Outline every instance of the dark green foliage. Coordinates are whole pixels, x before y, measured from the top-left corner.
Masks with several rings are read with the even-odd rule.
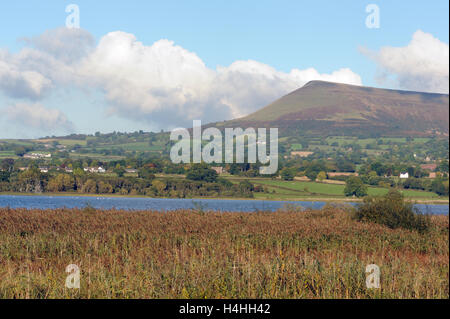
[[[118,177],[123,177],[126,172],[125,169],[124,169],[121,167],[117,168],[115,168],[114,171],[114,173],[116,173]]]
[[[340,172],[355,172],[355,165],[351,162],[349,160],[341,159],[337,161],[336,164],[337,167]]]
[[[143,179],[152,180],[155,178],[154,171],[154,169],[149,169],[151,168],[144,167],[138,171],[138,177]]]
[[[442,172],[448,173],[449,171],[449,163],[448,159],[446,162],[446,160],[442,160],[439,165],[437,169]]]
[[[449,194],[449,185],[448,180],[446,181],[444,181],[440,179],[437,179],[433,181],[431,185],[431,190],[441,196],[448,196]]]
[[[366,197],[363,202],[354,213],[354,218],[359,221],[373,222],[387,226],[392,229],[399,228],[403,228],[411,230],[415,230],[421,233],[425,232],[429,229],[431,221],[429,216],[418,213],[411,202],[405,201],[403,196],[398,190],[391,190],[389,193],[381,197]]]
[[[26,154],[27,150],[26,151],[25,147],[21,146],[19,147],[17,147],[14,151],[17,156],[22,157]]]
[[[284,180],[291,181],[294,179],[295,175],[295,169],[291,168],[286,168],[282,169],[280,174],[282,179]]]
[[[254,185],[250,182],[248,180],[244,180],[239,183],[239,188],[241,192],[245,194],[253,192],[254,188]]]
[[[187,179],[197,181],[201,181],[210,182],[208,183],[216,182],[218,176],[217,172],[212,169],[208,168],[205,164],[194,164],[187,172],[186,177]]]
[[[346,185],[344,191],[344,192],[346,196],[350,196],[363,197],[367,195],[367,186],[363,184],[363,182],[360,178],[355,176],[350,176],[346,181]]]
[[[9,181],[10,173],[5,171],[0,171],[0,182],[7,182]]]
[[[224,178],[219,178],[221,177],[217,178],[217,183],[225,187],[230,188],[233,186],[233,183],[228,180]]]

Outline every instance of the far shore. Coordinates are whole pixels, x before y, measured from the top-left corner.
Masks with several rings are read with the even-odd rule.
[[[86,197],[121,198],[143,198],[166,199],[192,199],[196,200],[200,199],[221,200],[247,200],[274,201],[291,202],[295,201],[302,202],[308,201],[315,202],[362,202],[362,199],[358,198],[338,197],[308,197],[276,198],[266,199],[268,198],[248,198],[232,197],[234,198],[226,197],[200,197],[178,198],[156,197],[151,197],[143,195],[129,195],[107,194],[91,194],[70,192],[58,193],[29,193],[7,192],[0,192],[0,196],[58,196],[63,197],[67,196]],[[435,199],[413,198],[406,198],[413,202],[419,204],[449,205],[449,199]]]

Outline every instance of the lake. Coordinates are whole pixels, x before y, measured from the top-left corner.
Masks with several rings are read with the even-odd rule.
[[[73,208],[82,208],[88,206],[101,209],[146,210],[154,210],[163,211],[181,209],[197,209],[221,211],[250,212],[259,210],[270,211],[274,211],[282,207],[287,203],[307,208],[321,209],[327,202],[313,201],[276,201],[254,200],[234,200],[212,199],[177,199],[155,198],[137,198],[115,197],[97,197],[75,196],[31,196],[9,195],[0,195],[0,207],[38,209]],[[423,213],[438,214],[449,214],[449,205],[421,204],[416,204],[417,208]],[[353,206],[357,203],[351,203]]]

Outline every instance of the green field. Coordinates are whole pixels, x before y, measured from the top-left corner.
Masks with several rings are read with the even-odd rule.
[[[291,149],[292,151],[296,151],[304,149],[303,148],[302,144],[297,143],[293,143],[295,144],[292,144]]]
[[[273,180],[258,178],[248,179],[255,185],[267,186],[270,193],[256,193],[256,196],[262,198],[274,199],[281,198],[304,197],[319,196],[344,197],[344,191],[345,185],[321,183],[320,182],[298,181],[291,181]],[[401,190],[405,197],[410,198],[437,199],[440,197],[436,193],[414,190]],[[386,194],[389,190],[387,188],[368,186],[368,194],[372,196],[378,196]],[[236,183],[240,180],[238,179],[229,179]]]
[[[130,143],[114,144],[105,144],[92,147],[99,151],[100,150],[104,150],[121,149],[125,151],[147,152],[158,152],[163,150],[164,149],[162,145],[154,144],[149,146],[149,142],[145,141],[146,142],[134,142]],[[91,149],[93,148],[88,148]]]
[[[2,142],[6,143],[19,145],[24,146],[31,146],[34,144],[30,141],[26,140],[8,139],[0,139],[0,143]]]
[[[345,144],[354,144],[356,143],[363,147],[369,144],[377,144],[377,141],[380,140],[382,141],[382,145],[385,145],[389,143],[394,144],[402,144],[407,143],[406,138],[402,137],[385,137],[378,139],[373,138],[359,139],[354,137],[338,136],[332,136],[325,139],[330,146],[333,142],[337,142],[341,147]],[[412,143],[418,144],[422,144],[428,142],[431,138],[414,138]]]
[[[17,157],[13,151],[0,151],[0,158],[11,158],[16,159]]]
[[[70,153],[70,158],[75,159],[80,159],[87,158],[96,159],[102,161],[111,161],[124,159],[126,158],[125,156],[109,155],[102,155],[94,153],[87,153],[83,154],[77,153]]]
[[[86,146],[87,143],[86,140],[78,140],[62,139],[58,139],[54,141],[56,141],[60,144],[62,145],[69,146],[79,145],[82,146]]]

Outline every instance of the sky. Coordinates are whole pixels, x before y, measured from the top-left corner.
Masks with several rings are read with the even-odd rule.
[[[192,121],[198,119],[205,123],[235,118],[249,114],[312,80],[322,80],[368,86],[448,94],[449,80],[449,1],[358,1],[352,0],[330,1],[211,1],[101,1],[17,1],[3,3],[0,7],[0,138],[30,138],[75,133],[153,131],[192,126]]]

